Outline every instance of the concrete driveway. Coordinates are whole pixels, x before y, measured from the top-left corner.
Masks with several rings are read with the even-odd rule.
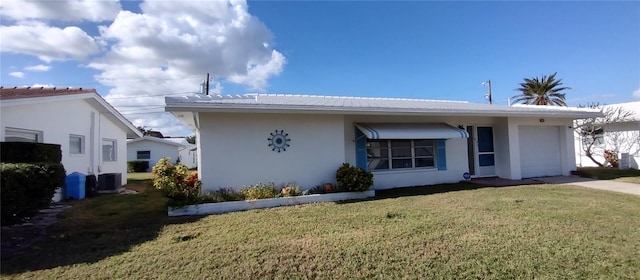
[[[556,176],[554,177],[545,177],[533,178],[533,179],[544,183],[553,184],[562,184],[573,185],[590,188],[604,190],[612,191],[636,195],[640,195],[640,184],[621,182],[610,180],[601,180],[586,178],[575,176]]]

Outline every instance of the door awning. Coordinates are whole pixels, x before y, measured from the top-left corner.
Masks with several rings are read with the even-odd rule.
[[[463,138],[468,138],[469,136],[466,130],[458,128],[442,123],[363,123],[355,125],[368,139],[440,139]]]

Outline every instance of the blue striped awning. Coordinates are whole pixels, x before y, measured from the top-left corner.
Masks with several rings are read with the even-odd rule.
[[[440,139],[463,138],[468,138],[469,136],[466,130],[454,127],[444,123],[365,123],[367,124],[360,123],[354,125],[369,139]]]

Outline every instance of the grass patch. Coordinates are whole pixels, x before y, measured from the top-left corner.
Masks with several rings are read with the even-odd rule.
[[[150,188],[144,194],[101,196],[80,202],[68,212],[54,234],[34,247],[2,262],[2,279],[30,278],[153,279],[164,278],[173,279],[338,278],[407,278],[422,279],[445,278],[633,278],[640,274],[640,230],[640,197],[636,196],[568,186],[548,185],[514,187],[469,189],[447,192],[443,189],[432,194],[420,194],[429,187],[404,189],[408,196],[389,192],[386,196],[366,201],[339,203],[321,203],[232,213],[195,218],[167,218],[165,203],[157,191]]]
[[[135,181],[139,181],[152,180],[153,178],[153,174],[150,172],[135,172],[131,173],[127,173],[127,180],[128,182]]]
[[[577,169],[579,175],[583,177],[594,178],[605,180],[613,180],[625,182],[636,183],[640,184],[640,170],[632,169],[621,170],[614,168],[588,167],[583,167]]]

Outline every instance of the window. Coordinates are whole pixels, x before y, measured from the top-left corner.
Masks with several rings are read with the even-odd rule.
[[[435,140],[367,140],[367,165],[369,170],[399,169],[414,168],[436,168],[435,144]]]
[[[140,160],[149,160],[150,158],[150,151],[137,151],[137,159]]]
[[[117,141],[112,139],[103,139],[102,142],[102,161],[105,162],[112,162],[117,160],[117,147],[116,145]]]
[[[69,138],[69,153],[72,154],[84,154],[85,152],[85,141],[84,136],[78,135],[70,135]]]
[[[32,130],[15,128],[11,128],[7,127],[5,130],[5,137],[4,141],[9,142],[30,142],[39,143],[43,142],[43,132],[41,131]]]

